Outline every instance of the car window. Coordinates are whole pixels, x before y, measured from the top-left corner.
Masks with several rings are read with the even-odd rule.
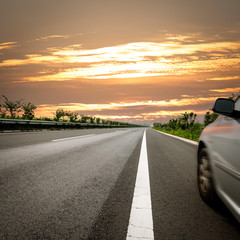
[[[235,110],[240,111],[240,98],[236,101],[235,106]]]

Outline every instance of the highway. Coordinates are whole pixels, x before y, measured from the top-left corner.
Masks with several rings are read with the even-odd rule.
[[[0,133],[0,239],[125,239],[144,239],[144,230],[151,230],[155,239],[240,239],[240,225],[221,202],[213,208],[206,205],[200,198],[197,187],[196,172],[196,156],[197,146],[160,133],[152,129],[139,128],[129,129],[96,129],[26,132]],[[137,184],[135,179],[139,176],[140,160],[147,164],[141,171],[148,174],[149,182],[149,198],[150,206],[146,208],[151,212],[152,226],[141,226],[142,230],[137,232],[135,236],[129,233],[130,217],[134,208]],[[142,219],[143,224],[149,224],[150,220]],[[137,222],[142,215],[134,214]],[[140,184],[145,184],[141,179]]]

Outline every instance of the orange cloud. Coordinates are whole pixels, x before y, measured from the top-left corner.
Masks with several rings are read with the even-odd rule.
[[[63,62],[57,57],[48,55],[49,56],[43,56],[39,54],[34,54],[30,55],[26,55],[26,59],[12,59],[4,60],[1,64],[0,62],[0,67],[10,67],[23,65],[36,64],[40,64],[55,63],[59,63]]]
[[[240,65],[240,59],[220,59],[218,60],[195,61],[189,62],[170,63],[156,62],[158,61],[153,62],[143,61],[132,63],[125,63],[127,64],[118,63],[93,64],[83,68],[72,68],[66,69],[56,74],[39,76],[35,77],[27,77],[22,80],[26,81],[63,81],[81,78],[90,79],[103,79],[126,78],[134,78],[143,77],[162,76],[166,75],[170,76],[195,74],[195,73],[219,71],[226,71],[229,67],[238,69]],[[43,57],[38,57],[31,60],[40,63],[44,61],[51,61],[60,62],[59,58]]]
[[[206,111],[198,111],[191,109],[193,110],[185,109],[177,111],[157,111],[155,112],[138,114],[129,116],[125,115],[98,115],[95,117],[99,117],[105,119],[120,121],[135,122],[151,122],[158,121],[160,120],[164,122],[165,121],[168,119],[173,118],[177,118],[181,116],[182,116],[183,113],[188,112],[193,112],[197,114],[198,116],[205,115],[206,113]]]
[[[218,71],[222,72],[231,69],[239,72],[240,64],[240,57],[238,57],[240,48],[240,42],[197,42],[194,44],[188,41],[183,43],[186,39],[194,39],[193,35],[185,36],[169,36],[166,41],[160,43],[154,42],[137,42],[114,46],[94,49],[83,49],[81,44],[77,44],[62,48],[47,48],[47,55],[39,54],[35,54],[25,55],[25,59],[7,59],[0,63],[0,67],[7,67],[22,66],[32,64],[40,64],[57,68],[54,74],[43,74],[41,70],[33,76],[29,76],[22,79],[24,81],[28,81],[32,82],[39,81],[63,81],[77,79],[116,79],[133,78],[135,79],[143,77],[185,75]],[[60,37],[68,38],[68,35],[63,36],[59,35],[52,35],[41,38],[46,39]],[[218,78],[211,78],[207,80],[219,80],[223,77]],[[59,66],[61,63],[61,69]]]
[[[135,61],[144,60],[145,56],[163,57],[176,55],[181,54],[185,55],[188,54],[193,54],[199,52],[215,52],[213,51],[227,52],[230,50],[238,50],[240,47],[240,42],[217,42],[207,43],[187,44],[183,44],[179,42],[170,41],[166,42],[159,43],[153,42],[141,42],[129,43],[124,45],[120,45],[111,47],[107,47],[89,50],[80,49],[80,50],[70,47],[63,49],[58,49],[52,54],[56,55],[69,56],[80,56],[82,61],[90,62],[107,61],[131,61]]]
[[[223,93],[233,93],[240,92],[240,88],[226,88],[222,89],[213,89],[209,91],[211,91]]]
[[[219,81],[234,80],[239,80],[240,78],[240,76],[230,76],[228,77],[221,77],[211,78],[207,78],[207,80],[215,81]]]
[[[63,108],[67,110],[75,111],[80,110],[78,111],[89,110],[96,110],[100,111],[103,109],[119,109],[125,107],[147,106],[157,106],[161,107],[174,106],[182,106],[197,105],[214,102],[216,99],[216,97],[211,97],[203,98],[205,97],[202,97],[198,98],[190,98],[176,99],[172,99],[168,101],[154,101],[150,100],[148,101],[128,102],[113,103],[103,104],[90,104],[76,103],[58,104],[57,106],[53,105],[39,105],[38,107],[47,109],[50,108],[50,109]]]
[[[193,110],[186,110],[182,109],[184,110],[174,111],[159,111],[151,113],[145,113],[142,115],[149,117],[167,117],[171,116],[169,117],[181,116],[183,113],[188,112],[193,112],[197,114],[197,115],[201,115],[206,113],[206,111],[198,111],[191,109]]]
[[[7,49],[9,49],[17,46],[17,44],[16,46],[17,42],[3,42],[5,43],[0,43],[0,50]]]
[[[46,40],[56,38],[69,38],[72,36],[68,35],[48,35],[50,36],[46,36],[35,39],[36,40]]]
[[[163,117],[176,116],[186,111],[192,111],[198,114],[202,114],[207,111],[204,111],[186,110],[186,107],[193,106],[198,106],[206,104],[213,104],[216,99],[216,97],[205,98],[201,97],[202,98],[190,98],[176,99],[172,99],[168,101],[156,101],[148,100],[150,101],[127,102],[114,103],[100,104],[95,104],[73,103],[51,104],[37,105],[36,116],[45,116],[52,117],[57,108],[62,108],[67,111],[80,112],[88,112],[92,111],[96,113],[98,112],[97,116],[101,116],[102,118],[115,119],[141,118],[145,119],[150,117],[155,118],[159,116]],[[134,107],[140,107],[138,106],[147,107],[153,106],[161,108],[162,107],[182,107],[182,110],[176,110],[178,111],[171,110],[167,111],[167,110],[156,111],[149,113],[143,113],[135,115],[134,112]],[[101,114],[102,111],[107,110],[124,110],[124,108],[129,108],[130,106],[133,110],[132,114],[128,116],[124,115],[119,116],[114,114],[113,116]]]

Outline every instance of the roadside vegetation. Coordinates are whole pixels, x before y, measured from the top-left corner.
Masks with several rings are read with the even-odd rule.
[[[155,122],[153,125],[153,129],[168,133],[174,135],[175,135],[192,140],[197,141],[198,141],[201,134],[201,133],[205,127],[214,121],[215,121],[218,116],[218,114],[214,113],[215,112],[211,113],[209,111],[205,113],[204,119],[204,123],[202,124],[196,121],[197,114],[192,112],[188,113],[186,112],[182,114],[179,118],[175,119],[170,119],[168,123],[159,123]]]
[[[154,129],[174,135],[196,141],[199,141],[199,138],[204,128],[208,125],[216,120],[219,115],[219,114],[212,112],[208,111],[204,116],[204,123],[200,123],[195,121],[197,116],[197,114],[192,112],[188,113],[186,112],[182,114],[179,118],[175,119],[170,119],[168,123],[159,123],[155,122],[153,125],[153,129]],[[235,100],[240,96],[240,92],[236,93],[233,93],[227,98]]]
[[[12,101],[14,100],[10,100],[4,95],[3,94],[1,98],[0,96],[0,118],[11,119],[37,120],[40,121],[53,121],[64,122],[83,123],[87,123],[99,125],[99,124],[117,126],[124,126],[128,125],[130,126],[135,125],[129,123],[114,121],[102,119],[98,117],[90,116],[76,113],[76,112],[65,111],[64,109],[60,108],[57,109],[54,113],[52,118],[44,117],[35,117],[35,115],[34,111],[36,110],[37,106],[32,103],[28,102],[24,102],[23,100],[24,99]]]

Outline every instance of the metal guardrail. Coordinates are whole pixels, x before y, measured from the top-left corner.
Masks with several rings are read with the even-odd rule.
[[[31,120],[15,119],[6,119],[0,118],[0,128],[2,128],[5,126],[19,126],[38,127],[75,127],[79,128],[84,127],[104,127],[108,128],[115,127],[138,127],[134,125],[116,125],[102,124],[82,123],[68,122],[48,121]]]

